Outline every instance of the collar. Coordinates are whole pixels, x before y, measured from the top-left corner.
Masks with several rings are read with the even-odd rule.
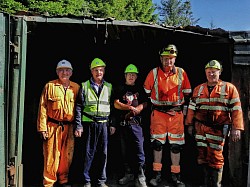
[[[105,79],[103,79],[101,84],[99,85],[95,83],[93,77],[91,77],[90,80],[90,82],[92,85],[99,86],[103,85],[105,81],[103,80]]]

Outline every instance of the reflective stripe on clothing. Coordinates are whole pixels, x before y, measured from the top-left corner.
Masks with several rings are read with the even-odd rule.
[[[150,71],[144,83],[144,88],[146,93],[150,94],[150,98],[152,103],[156,105],[180,105],[184,103],[184,94],[190,94],[192,90],[191,91],[191,86],[188,78],[186,73],[183,69],[178,67],[174,67],[174,71],[168,75],[166,77],[166,75],[162,70],[162,69],[158,67]]]
[[[195,136],[197,144],[198,152],[198,162],[203,163],[208,163],[209,166],[217,169],[222,168],[224,164],[223,149],[225,142],[225,135],[223,135],[223,126],[215,128],[206,126],[198,122],[195,122],[195,124],[196,136]]]
[[[176,112],[175,115],[171,115],[166,113],[160,112],[156,110],[153,110],[151,114],[151,121],[150,130],[151,138],[151,142],[155,140],[155,139],[159,141],[163,144],[166,142],[166,136],[168,136],[169,143],[171,144],[175,144],[182,145],[185,143],[184,136],[183,113],[182,115],[181,111],[180,113]]]
[[[235,129],[244,130],[243,115],[242,111],[241,104],[238,92],[236,88],[233,84],[219,80],[219,81],[210,94],[209,95],[208,87],[207,83],[201,84],[194,89],[193,95],[190,101],[188,109],[188,113],[186,119],[186,124],[192,124],[193,118],[195,118],[198,120],[203,121],[210,125],[221,124],[221,125],[226,124],[232,124]]]
[[[105,117],[109,116],[110,114],[110,98],[111,94],[112,86],[110,83],[104,82],[104,84],[101,92],[99,98],[97,95],[90,85],[90,81],[89,80],[81,84],[84,90],[85,96],[85,103],[84,112],[92,116]],[[83,115],[82,117],[82,121],[91,121],[93,120],[87,117],[88,116]]]

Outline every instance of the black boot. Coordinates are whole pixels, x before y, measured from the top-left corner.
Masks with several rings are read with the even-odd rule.
[[[126,162],[124,165],[125,172],[124,176],[120,179],[119,179],[118,183],[121,185],[124,185],[129,183],[129,182],[134,180],[134,175],[131,170],[128,164]]]
[[[174,184],[175,187],[185,187],[185,185],[183,181],[182,182],[180,173],[171,173],[172,180]]]
[[[209,185],[207,186],[211,187],[209,186],[214,187],[221,187],[222,177],[223,172],[223,168],[219,169],[209,167],[211,168],[209,168],[210,172],[211,180]]]
[[[152,179],[150,180],[150,184],[153,186],[158,186],[161,181],[161,171],[154,171],[154,175]]]
[[[207,164],[200,164],[199,167],[199,169],[200,167],[199,172],[202,172],[202,176],[201,174],[202,179],[201,182],[200,187],[207,187],[210,180],[211,173],[209,176],[209,169]]]

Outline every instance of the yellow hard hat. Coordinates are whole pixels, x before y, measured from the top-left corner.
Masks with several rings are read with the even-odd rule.
[[[126,68],[124,72],[125,73],[139,73],[137,67],[135,65],[131,64],[129,64]]]
[[[91,62],[90,69],[92,69],[96,67],[106,67],[106,65],[100,58],[96,58]]]
[[[222,70],[222,66],[219,61],[215,60],[212,60],[210,61],[206,64],[205,69],[209,68],[213,68],[217,69]]]
[[[172,44],[169,44],[169,45],[161,50],[160,53],[161,56],[165,55],[166,56],[172,56],[176,57],[178,52],[176,46]]]

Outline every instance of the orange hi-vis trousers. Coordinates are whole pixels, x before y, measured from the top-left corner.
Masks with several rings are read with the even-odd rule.
[[[184,136],[184,117],[182,112],[176,112],[166,113],[155,110],[153,110],[151,114],[151,123],[150,127],[151,141],[152,142],[155,140],[157,140],[164,144],[166,143],[166,137],[168,137],[168,140],[170,144],[175,144],[182,145],[185,143]]]

